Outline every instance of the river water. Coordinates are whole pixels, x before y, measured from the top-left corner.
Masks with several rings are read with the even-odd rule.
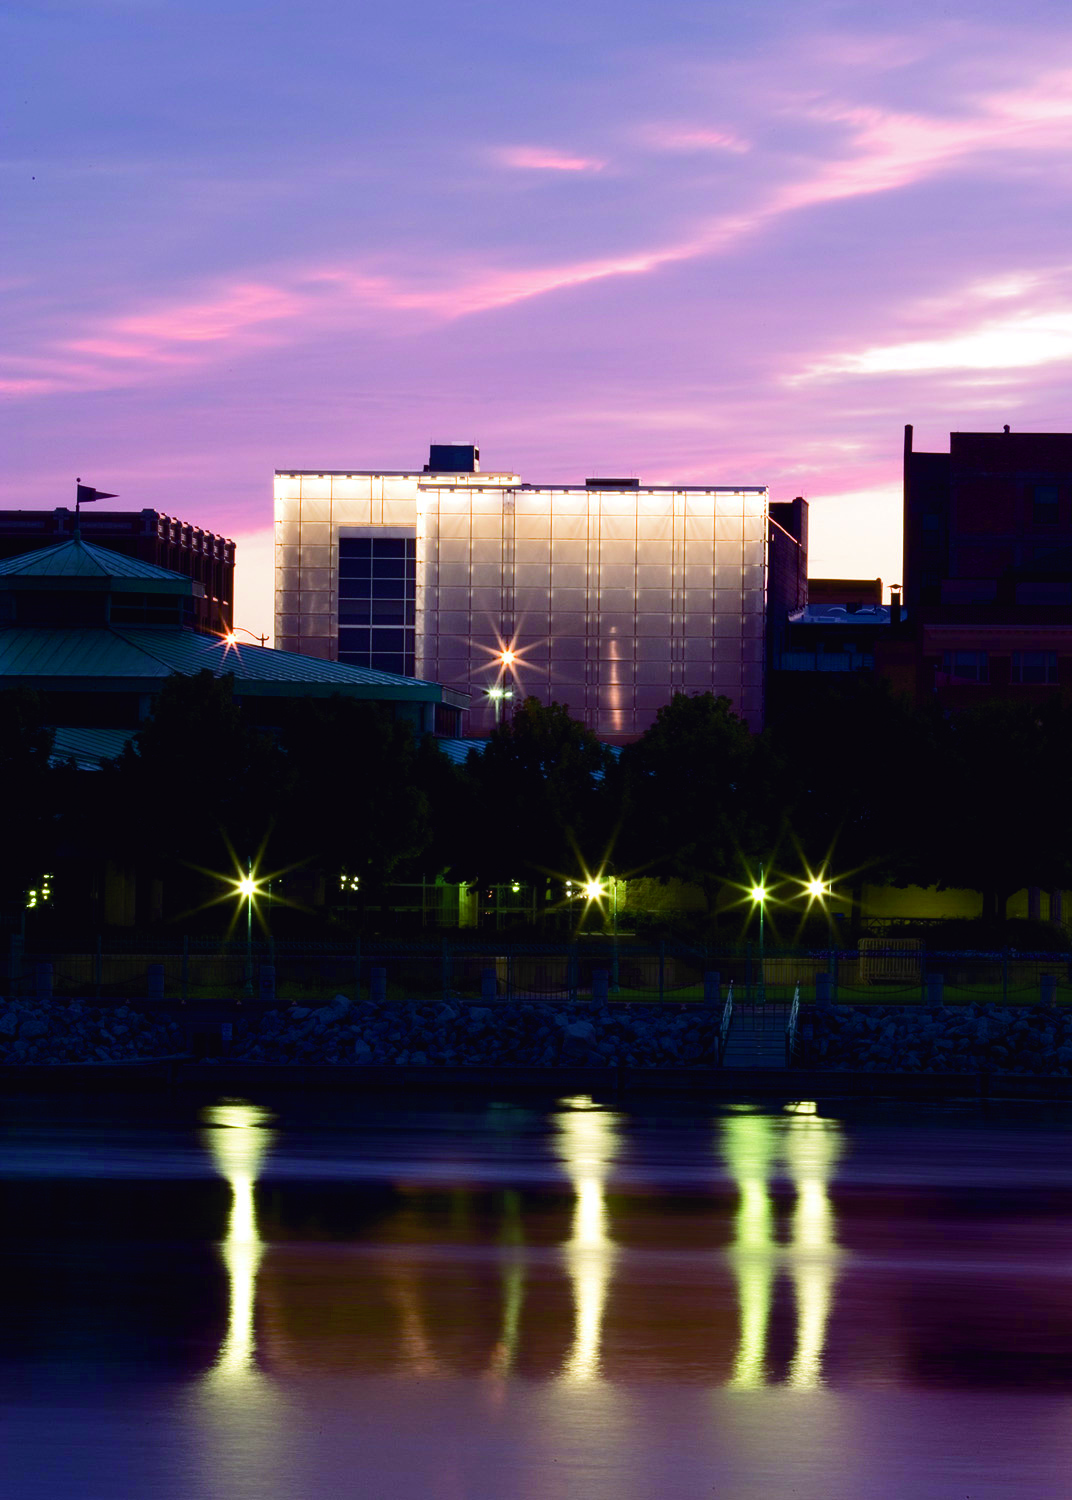
[[[5,1500],[335,1500],[831,1500],[1072,1496],[1072,1109],[798,1104],[709,1108],[671,1104],[452,1102],[429,1098],[403,1105],[90,1102],[7,1102],[0,1142],[0,1386]]]

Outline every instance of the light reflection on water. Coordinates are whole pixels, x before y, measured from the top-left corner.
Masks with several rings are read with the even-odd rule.
[[[740,1313],[739,1343],[729,1387],[749,1391],[771,1384],[768,1336],[777,1281],[786,1270],[793,1281],[796,1305],[796,1346],[785,1382],[796,1389],[813,1389],[823,1382],[822,1359],[839,1255],[829,1186],[841,1147],[837,1121],[817,1116],[813,1108],[791,1107],[781,1117],[746,1105],[726,1117],[721,1128],[721,1149],[739,1190],[735,1241],[729,1253],[736,1280]],[[784,1163],[796,1192],[789,1242],[778,1240],[772,1185]]]
[[[20,1388],[13,1452],[27,1455],[11,1496],[89,1500],[312,1500],[345,1492],[400,1500],[690,1500],[714,1492],[723,1499],[944,1500],[1063,1495],[1072,1458],[1072,1298],[1067,1249],[1072,1240],[1071,1121],[1018,1133],[981,1118],[955,1141],[941,1120],[928,1132],[906,1114],[901,1138],[819,1114],[814,1105],[734,1108],[714,1118],[637,1117],[576,1097],[555,1107],[448,1116],[366,1117],[348,1133],[289,1131],[256,1104],[222,1103],[205,1112],[198,1130],[167,1138],[168,1174],[153,1178],[158,1139],[119,1129],[95,1187],[80,1153],[81,1208],[64,1218],[68,1182],[57,1174],[44,1200],[24,1185],[11,1190],[9,1245],[25,1234],[31,1251],[6,1277],[31,1307],[23,1322],[41,1347],[0,1356],[0,1370]],[[182,1221],[178,1201],[194,1211],[189,1270],[176,1254],[158,1283],[134,1390],[112,1399],[108,1378],[123,1369],[106,1336],[122,1334],[128,1305],[82,1273],[95,1259],[72,1251],[78,1273],[64,1302],[52,1272],[27,1282],[25,1266],[61,1253],[65,1223],[75,1235],[95,1191],[120,1208],[128,1192],[157,1220],[131,1252],[142,1225],[102,1211],[101,1240],[149,1280]],[[154,1351],[186,1331],[166,1305],[173,1289],[198,1316],[195,1369],[154,1374]],[[973,1183],[983,1183],[988,1152],[1002,1162],[1001,1187],[956,1188],[951,1170],[959,1143]],[[74,1350],[81,1375],[49,1408],[48,1391]],[[55,1214],[52,1245],[33,1225],[43,1206]],[[0,1182],[30,1181],[22,1166],[7,1174],[0,1139]]]
[[[610,1234],[605,1185],[616,1151],[617,1119],[611,1112],[594,1107],[588,1099],[569,1100],[557,1119],[557,1149],[572,1182],[575,1196],[571,1236],[564,1253],[573,1291],[574,1307],[574,1339],[561,1371],[563,1380],[574,1385],[599,1379],[604,1313],[614,1265],[614,1245]]]

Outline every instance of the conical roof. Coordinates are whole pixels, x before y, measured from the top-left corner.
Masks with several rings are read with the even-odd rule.
[[[159,583],[168,581],[189,586],[191,580],[184,575],[97,545],[73,538],[50,547],[30,551],[0,560],[0,577],[50,578],[111,578]]]

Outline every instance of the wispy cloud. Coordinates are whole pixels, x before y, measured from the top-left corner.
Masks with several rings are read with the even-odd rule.
[[[659,124],[648,127],[644,132],[644,137],[648,144],[658,149],[673,152],[728,152],[732,154],[742,154],[751,150],[751,143],[733,132],[683,124]]]
[[[797,382],[836,375],[902,374],[933,371],[972,371],[1025,369],[1072,358],[1072,311],[1064,309],[1044,313],[1013,315],[939,337],[873,347],[814,365],[793,379]]]
[[[397,262],[326,260],[224,277],[192,295],[94,318],[83,329],[42,339],[0,365],[0,389],[22,396],[111,387],[197,367],[226,354],[228,358],[350,327],[410,328],[412,318],[431,324],[485,314],[543,296],[617,278],[648,276],[675,265],[719,255],[798,213],[923,183],[966,163],[976,171],[1000,158],[1041,162],[1072,148],[1072,70],[1044,69],[1020,88],[942,101],[945,113],[893,110],[815,90],[770,104],[782,124],[808,126],[807,146],[752,148],[734,133],[701,123],[653,125],[651,138],[670,150],[702,149],[749,155],[748,167],[727,187],[728,201],[719,213],[689,218],[663,240],[598,251],[584,257],[544,256],[533,263],[509,266],[462,251],[443,251],[412,272]],[[1026,367],[1067,357],[1069,336],[1063,305],[1054,311],[1024,308],[996,320],[975,316],[975,324],[831,355],[814,362],[798,377],[881,371]],[[532,145],[496,148],[496,159],[513,169],[567,174],[601,171],[605,160]],[[994,277],[992,296],[1016,299],[1018,288]]]
[[[601,171],[607,164],[605,160],[537,146],[509,146],[496,149],[494,154],[497,161],[504,166],[514,169],[547,172],[588,173]]]

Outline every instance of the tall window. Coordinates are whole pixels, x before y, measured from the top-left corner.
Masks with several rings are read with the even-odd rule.
[[[1026,651],[1012,653],[1011,679],[1014,683],[1035,684],[1055,684],[1058,680],[1056,652],[1042,651]]]
[[[415,673],[415,593],[416,547],[415,536],[373,534],[366,537],[340,537],[339,545],[338,611],[339,615],[339,662],[413,677]]]

